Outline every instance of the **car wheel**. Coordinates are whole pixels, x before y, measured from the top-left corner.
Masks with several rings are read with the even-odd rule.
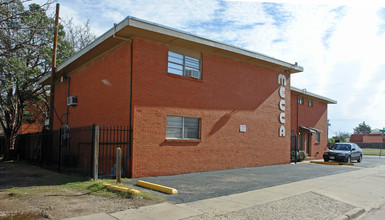
[[[360,155],[359,159],[357,161],[359,164],[362,160],[362,155]]]
[[[349,156],[346,160],[347,163],[351,163],[351,156]]]

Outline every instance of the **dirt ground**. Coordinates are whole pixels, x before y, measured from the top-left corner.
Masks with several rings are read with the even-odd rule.
[[[94,195],[69,188],[59,187],[55,180],[63,177],[63,175],[34,166],[23,163],[7,162],[0,162],[0,219],[59,219],[103,212],[108,213],[115,212],[123,210],[157,203],[158,201],[145,198],[138,196],[130,198],[115,197]],[[17,195],[11,192],[13,187],[24,187],[18,189]]]

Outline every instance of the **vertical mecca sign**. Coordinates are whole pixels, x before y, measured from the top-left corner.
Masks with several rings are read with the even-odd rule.
[[[278,77],[278,84],[280,85],[279,92],[280,101],[279,102],[279,110],[281,111],[279,115],[279,121],[281,124],[281,126],[279,128],[279,137],[284,137],[285,135],[285,98],[286,82],[286,78],[283,74],[279,74]]]

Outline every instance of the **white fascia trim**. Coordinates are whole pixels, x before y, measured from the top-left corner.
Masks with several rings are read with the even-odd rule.
[[[273,58],[262,54],[247,50],[227,44],[194,35],[175,29],[129,16],[99,37],[83,49],[78,52],[62,63],[58,66],[56,71],[59,72],[63,69],[68,65],[76,60],[100,44],[107,39],[111,37],[116,33],[128,26],[135,27],[141,29],[174,37],[204,45],[214,47],[219,49],[236,53],[244,55],[253,58],[264,61],[284,67],[288,68],[289,72],[291,70],[294,72],[303,72],[303,67]],[[50,77],[50,73],[40,78],[39,83],[40,83],[46,80]]]
[[[331,104],[337,104],[337,101],[331,99],[323,96],[318,95],[314,93],[308,92],[307,90],[301,89],[291,86],[290,89],[298,93],[318,99],[325,101]]]

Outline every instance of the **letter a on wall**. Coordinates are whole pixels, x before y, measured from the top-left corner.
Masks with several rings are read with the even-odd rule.
[[[282,124],[281,127],[279,129],[279,135],[280,137],[284,137],[285,135],[285,128]]]

